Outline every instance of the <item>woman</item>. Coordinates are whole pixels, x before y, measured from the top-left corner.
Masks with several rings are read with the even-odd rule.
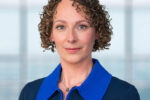
[[[42,43],[42,47],[46,49],[50,49],[54,52],[55,47],[60,57],[60,63],[52,73],[47,77],[40,79],[34,81],[27,84],[23,89],[20,95],[19,100],[77,100],[139,100],[139,95],[135,87],[132,85],[113,76],[104,69],[100,64],[98,60],[92,58],[91,52],[94,51],[105,49],[110,45],[112,30],[107,12],[105,11],[103,6],[99,4],[98,0],[50,0],[46,6],[44,6],[44,11],[41,15],[41,21],[39,25],[39,29],[41,37]]]

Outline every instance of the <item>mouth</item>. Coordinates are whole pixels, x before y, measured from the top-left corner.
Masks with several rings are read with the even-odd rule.
[[[65,48],[65,50],[69,53],[74,54],[72,53],[77,53],[81,48]]]

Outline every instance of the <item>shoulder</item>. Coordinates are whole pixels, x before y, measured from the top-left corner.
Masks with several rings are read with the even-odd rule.
[[[26,84],[21,91],[19,98],[19,100],[35,100],[37,94],[40,87],[42,83],[45,78],[40,78],[42,79],[38,79],[33,81]]]
[[[137,90],[134,85],[131,84],[118,78],[114,77],[112,77],[112,78],[109,85],[107,90],[103,98],[105,98],[102,100],[107,100],[111,98],[113,98],[110,100],[140,100],[140,98]]]

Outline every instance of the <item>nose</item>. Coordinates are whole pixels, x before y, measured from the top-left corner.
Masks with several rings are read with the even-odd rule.
[[[74,30],[73,29],[69,29],[71,30],[68,30],[67,37],[67,42],[71,43],[75,43],[77,39],[76,40],[76,35]]]

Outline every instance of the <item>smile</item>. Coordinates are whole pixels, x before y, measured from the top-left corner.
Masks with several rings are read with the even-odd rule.
[[[82,48],[65,48],[65,50],[69,53],[76,53]]]

